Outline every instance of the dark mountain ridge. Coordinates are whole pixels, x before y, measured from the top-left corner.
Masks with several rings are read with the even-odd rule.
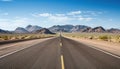
[[[0,33],[5,34],[3,33],[9,34],[13,32],[11,32],[6,30],[0,29]]]
[[[72,25],[55,25],[51,27],[47,28],[43,28],[39,26],[35,25],[29,25],[24,28],[20,27],[16,28],[13,32],[0,29],[0,33],[44,33],[48,34],[45,32],[48,32],[52,34],[52,33],[61,32],[89,32],[87,33],[91,32],[104,33],[120,33],[120,29],[113,28],[109,29],[106,29],[101,26],[95,27],[93,28],[88,26],[82,25],[74,25],[76,26]]]
[[[42,27],[35,25],[28,25],[28,27],[27,25],[25,29],[30,32],[34,32],[38,30],[42,29]]]
[[[59,31],[66,32],[70,32],[70,30],[75,26],[71,25],[55,25],[49,28],[48,29],[53,32],[61,32]]]
[[[15,29],[14,33],[28,33],[30,32],[25,29],[21,27],[19,27]]]
[[[85,29],[90,27],[83,25],[78,25],[74,26],[71,30],[71,32],[83,32],[84,28]]]
[[[35,33],[42,34],[54,34],[56,33],[52,33],[51,31],[48,30],[50,29],[43,28],[41,29],[36,31]]]

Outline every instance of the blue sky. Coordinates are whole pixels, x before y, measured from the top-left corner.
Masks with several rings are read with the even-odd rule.
[[[0,28],[2,29],[9,30],[13,30],[17,27],[24,27],[30,24],[33,25],[38,25],[44,27],[49,27],[55,25],[63,25],[68,24],[79,25],[85,25],[93,27],[100,26],[102,26],[108,29],[109,28],[119,28],[120,30],[120,0],[0,0]]]

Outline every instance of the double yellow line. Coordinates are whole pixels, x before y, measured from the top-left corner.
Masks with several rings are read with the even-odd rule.
[[[65,69],[64,62],[64,58],[62,54],[61,55],[60,57],[61,61],[61,69]],[[62,47],[62,43],[60,41],[60,47]]]

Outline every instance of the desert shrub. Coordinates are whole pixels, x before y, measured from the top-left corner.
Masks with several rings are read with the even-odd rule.
[[[13,37],[12,36],[10,40],[16,40],[18,38],[14,36]]]
[[[2,36],[0,37],[4,39],[4,40],[8,40],[8,36]]]
[[[89,36],[88,39],[93,39],[94,37],[93,36]]]
[[[120,36],[119,35],[117,36],[112,37],[111,41],[116,42],[120,42]]]
[[[41,34],[0,34],[0,40],[11,40],[24,39],[28,39],[41,38],[47,38],[52,37],[57,35],[53,35]]]
[[[99,36],[99,39],[107,41],[108,40],[108,36],[106,35],[102,35],[104,36]]]

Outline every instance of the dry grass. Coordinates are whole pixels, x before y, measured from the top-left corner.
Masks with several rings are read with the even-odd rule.
[[[45,34],[0,34],[0,41],[8,40],[12,40],[25,39],[32,39],[37,38],[35,39],[39,38],[37,39],[43,38],[47,38],[52,37],[57,35]]]

